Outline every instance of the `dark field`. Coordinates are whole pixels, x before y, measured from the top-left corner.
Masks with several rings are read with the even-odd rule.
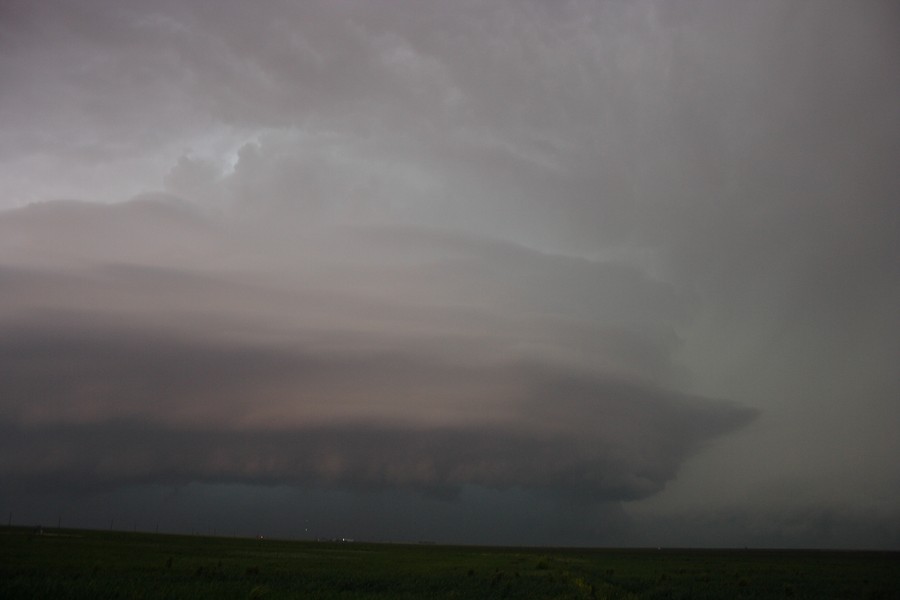
[[[420,545],[306,542],[68,530],[51,530],[40,535],[31,530],[14,528],[0,531],[0,599],[24,598],[324,598],[818,598],[900,598],[900,553],[793,551],[640,550],[460,547]]]

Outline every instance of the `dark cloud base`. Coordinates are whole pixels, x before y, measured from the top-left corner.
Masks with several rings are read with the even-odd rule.
[[[635,499],[657,493],[675,474],[682,461],[709,439],[742,426],[755,416],[754,411],[686,396],[638,383],[536,364],[495,367],[435,364],[433,359],[401,354],[310,355],[294,348],[214,344],[151,332],[85,325],[76,313],[65,316],[81,324],[63,327],[58,313],[50,326],[24,322],[4,325],[0,353],[7,370],[0,383],[6,420],[2,423],[0,473],[9,485],[33,490],[98,489],[137,484],[207,482],[318,485],[338,488],[407,489],[448,496],[467,485],[545,490],[596,502]],[[380,399],[421,387],[423,379],[447,392],[471,393],[468,384],[454,388],[448,382],[458,379],[473,383],[486,394],[512,378],[520,392],[502,401],[506,416],[498,423],[478,411],[495,409],[498,400],[487,396],[453,424],[437,425],[426,418],[437,406],[413,397],[399,415],[371,400],[364,407],[373,417],[339,417],[348,389]],[[285,415],[263,427],[245,424],[254,414],[272,409]],[[257,395],[272,385],[282,391],[275,397]],[[312,401],[306,393],[310,387],[321,391]]]
[[[668,384],[673,323],[684,317],[673,290],[628,266],[535,252],[519,245],[425,228],[361,229],[324,247],[320,238],[268,241],[258,250],[265,268],[251,273],[226,267],[247,253],[254,236],[242,241],[168,199],[144,199],[113,207],[61,202],[1,214],[0,230],[9,233],[9,264],[0,267],[0,362],[0,405],[3,409],[0,475],[13,487],[28,490],[107,490],[136,485],[228,484],[321,486],[333,489],[403,490],[450,498],[466,486],[500,490],[540,491],[590,503],[633,500],[659,493],[690,455],[714,438],[748,424],[757,411],[681,393]],[[309,247],[319,247],[320,255],[284,260]],[[162,234],[179,243],[163,247],[155,240]]]
[[[23,207],[0,213],[0,425],[4,433],[0,489],[46,503],[71,484],[81,497],[137,506],[130,496],[172,484],[208,507],[251,489],[275,508],[302,490],[385,499],[458,523],[476,487],[497,516],[529,496],[550,524],[555,509],[535,496],[604,507],[642,497],[655,506],[720,506],[742,496],[746,511],[720,517],[654,524],[700,544],[706,531],[728,532],[737,541],[753,528],[816,541],[819,529],[751,510],[764,495],[775,506],[792,507],[799,487],[818,506],[848,506],[835,522],[853,523],[852,509],[893,504],[900,493],[896,356],[900,355],[897,143],[900,139],[897,10],[892,2],[686,0],[458,2],[191,2],[8,0],[0,3],[0,208]],[[745,435],[718,440],[757,414],[711,398],[726,398],[766,413]],[[653,499],[697,452],[705,454],[665,496]],[[452,521],[439,499],[462,498]],[[129,197],[162,187],[172,195]]]
[[[782,508],[734,508],[684,512],[662,516],[634,515],[627,503],[585,503],[545,492],[465,486],[451,498],[395,489],[339,490],[321,486],[189,483],[133,485],[86,493],[70,489],[53,493],[0,489],[0,504],[14,525],[80,527],[228,536],[258,536],[303,539],[347,537],[363,541],[411,542],[424,541],[465,544],[618,547],[795,548],[877,550],[900,550],[900,526],[889,513],[823,505],[798,505]]]
[[[640,456],[629,456],[622,447],[612,447],[607,440],[557,435],[529,436],[525,433],[492,428],[418,430],[362,424],[241,432],[156,427],[143,423],[113,421],[100,424],[26,427],[2,426],[2,475],[9,486],[42,491],[77,490],[90,491],[139,484],[184,484],[192,482],[317,485],[345,489],[414,489],[430,495],[451,496],[466,484],[499,489],[517,488],[549,491],[592,502],[638,499],[657,492],[672,478],[692,443],[681,440],[675,448],[644,443]],[[739,413],[721,424],[722,429],[739,425],[747,418]]]
[[[347,537],[362,541],[378,541],[518,545],[592,545],[621,543],[632,522],[618,505],[600,504],[587,505],[537,491],[484,489],[477,486],[465,486],[452,499],[401,490],[338,490],[314,486],[277,486],[193,483],[182,485],[138,485],[86,494],[68,492],[53,494],[17,493],[14,498],[0,492],[0,503],[12,513],[13,524],[73,527],[188,533],[306,539]]]

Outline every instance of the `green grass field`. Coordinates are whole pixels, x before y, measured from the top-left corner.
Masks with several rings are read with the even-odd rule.
[[[564,549],[463,547],[418,545],[308,542],[50,529],[39,535],[23,527],[0,530],[0,598],[7,600],[22,598],[87,599],[114,598],[308,598],[312,599],[395,598],[830,598],[900,598],[900,553],[795,551]]]

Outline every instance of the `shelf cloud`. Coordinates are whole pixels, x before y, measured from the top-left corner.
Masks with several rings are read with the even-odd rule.
[[[673,290],[625,267],[545,255],[514,245],[426,230],[354,231],[358,254],[330,233],[345,255],[301,256],[293,266],[258,240],[246,243],[265,255],[266,270],[241,267],[215,252],[234,252],[241,242],[222,236],[221,228],[157,197],[109,207],[65,202],[7,212],[0,222],[22,259],[2,272],[6,299],[0,321],[0,350],[6,373],[0,388],[4,410],[4,478],[24,485],[105,486],[191,482],[295,483],[363,488],[402,488],[451,494],[465,485],[550,490],[599,502],[645,497],[662,489],[683,461],[705,441],[749,422],[755,411],[679,393],[655,382],[649,375],[666,373],[671,346],[665,330],[681,311]],[[157,233],[171,241],[160,252]],[[67,235],[66,229],[83,218],[86,222]]]
[[[289,504],[300,503],[322,522],[351,521],[370,534],[483,542],[627,544],[681,536],[683,545],[715,543],[689,529],[722,531],[716,543],[740,545],[751,539],[794,545],[896,546],[897,513],[900,394],[895,357],[900,355],[898,208],[900,139],[897,10],[891,2],[651,0],[311,2],[12,0],[0,3],[0,506],[33,521],[67,509],[93,525],[107,509],[146,514],[164,505],[173,523],[190,508],[265,503],[286,532],[300,533]],[[383,508],[392,504],[435,517],[414,521]],[[352,515],[371,509],[385,522],[377,531]],[[544,523],[534,540],[515,533],[523,521]],[[842,538],[827,536],[828,519],[841,522]]]

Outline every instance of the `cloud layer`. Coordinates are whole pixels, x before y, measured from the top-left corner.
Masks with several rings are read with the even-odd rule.
[[[8,257],[20,253],[18,262],[3,269],[2,341],[5,479],[27,486],[97,486],[199,482],[289,483],[368,488],[399,488],[451,493],[465,485],[499,488],[548,489],[597,502],[639,498],[659,491],[675,474],[679,464],[705,441],[749,421],[753,411],[684,395],[660,386],[670,361],[665,329],[680,313],[672,290],[626,267],[540,254],[515,245],[425,230],[353,230],[355,243],[332,240],[345,255],[302,256],[292,269],[258,238],[253,243],[268,271],[239,266],[226,258],[241,242],[221,239],[216,225],[163,200],[145,199],[110,207],[73,203],[28,207],[2,215]]]
[[[200,486],[265,485],[375,490],[354,498],[424,491],[437,498],[508,497],[511,506],[546,506],[538,495],[623,505],[636,526],[664,533],[684,514],[735,514],[735,540],[771,515],[795,514],[868,515],[895,525],[900,443],[891,426],[900,419],[898,221],[900,135],[897,12],[893,2],[652,0],[397,2],[168,2],[11,0],[0,6],[0,341],[5,490],[65,489],[71,482],[115,496],[125,486],[194,481]],[[11,504],[39,505],[10,494]]]

